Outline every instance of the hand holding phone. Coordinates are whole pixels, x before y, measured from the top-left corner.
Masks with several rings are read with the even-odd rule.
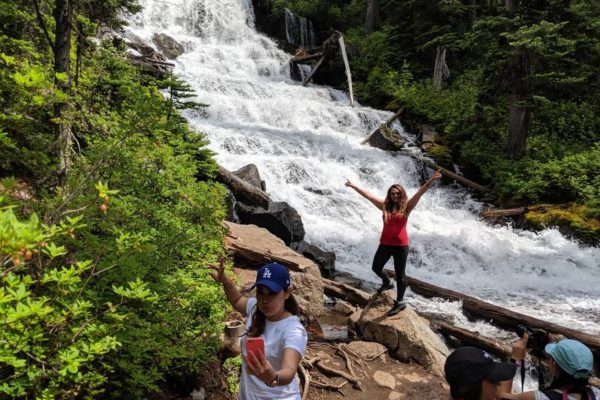
[[[264,343],[264,337],[246,337],[246,362],[250,364],[254,364],[250,356],[251,352],[258,360],[259,358],[258,351],[260,351],[266,358]]]

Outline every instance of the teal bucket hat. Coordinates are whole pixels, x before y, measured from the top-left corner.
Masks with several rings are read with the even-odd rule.
[[[556,343],[551,343],[545,346],[545,350],[555,361],[561,369],[574,378],[587,378],[591,376],[593,369],[593,355],[590,349],[585,345],[578,341],[570,339],[564,339]]]

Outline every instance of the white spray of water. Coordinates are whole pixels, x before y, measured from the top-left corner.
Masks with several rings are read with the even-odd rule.
[[[289,79],[288,56],[271,40],[255,31],[250,0],[143,0],[144,11],[134,18],[131,30],[149,42],[154,33],[165,32],[184,44],[186,53],[177,59],[175,72],[195,88],[199,101],[211,105],[205,110],[185,113],[191,125],[208,136],[219,163],[232,171],[252,162],[257,165],[273,200],[286,201],[296,208],[302,217],[307,233],[306,241],[337,253],[336,268],[375,284],[377,279],[370,269],[382,224],[380,212],[343,184],[347,178],[382,197],[389,185],[396,182],[405,186],[410,196],[418,189],[418,170],[413,160],[404,156],[394,155],[359,144],[365,135],[389,117],[390,113],[359,106],[351,108],[346,94],[326,87],[304,87]],[[435,186],[423,198],[409,220],[411,247],[408,269],[410,275],[446,287],[465,292],[518,311],[592,333],[600,332],[600,249],[581,247],[552,228],[536,233],[514,230],[507,226],[490,226],[478,219],[475,213],[481,206],[462,191]],[[426,311],[458,315],[456,307],[444,302],[425,302],[411,295],[409,301]]]

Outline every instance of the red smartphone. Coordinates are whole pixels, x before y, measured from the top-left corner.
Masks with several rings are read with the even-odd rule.
[[[263,355],[265,355],[264,341],[264,337],[246,337],[246,362],[248,363],[255,364],[251,360],[250,353],[254,353],[258,359],[258,351],[262,352]]]

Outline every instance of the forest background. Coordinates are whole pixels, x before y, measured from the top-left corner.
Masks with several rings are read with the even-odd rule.
[[[126,16],[140,9],[136,0],[35,0],[20,2],[0,1],[0,398],[117,398],[142,399],[160,390],[191,391],[196,376],[214,361],[226,309],[222,292],[209,278],[203,266],[224,254],[222,221],[226,215],[225,189],[213,181],[217,166],[202,134],[191,130],[176,108],[203,106],[186,100],[190,89],[175,77],[150,74],[126,63],[123,41],[99,33],[122,28]],[[351,60],[358,96],[363,103],[393,109],[405,104],[410,120],[435,125],[444,140],[434,151],[437,159],[458,162],[466,174],[492,186],[503,204],[552,203],[551,211],[539,215],[540,222],[550,223],[561,217],[581,237],[598,238],[600,210],[600,108],[600,3],[591,0],[499,2],[494,0],[294,1],[274,0],[274,11],[283,12],[283,6],[312,19],[322,29],[341,29],[354,49]],[[439,88],[431,84],[436,49],[446,50],[450,75]]]

